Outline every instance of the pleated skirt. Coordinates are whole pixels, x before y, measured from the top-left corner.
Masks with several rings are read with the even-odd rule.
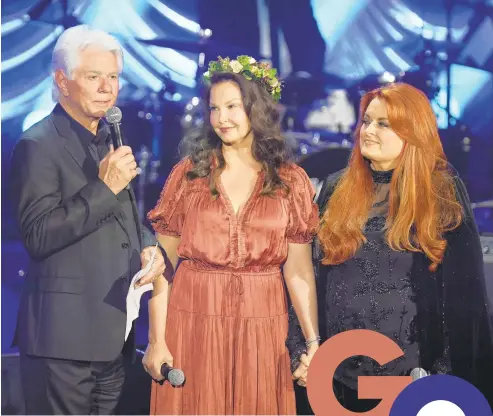
[[[250,414],[296,414],[294,389],[291,377],[289,356],[285,343],[288,326],[286,295],[281,273],[278,267],[260,271],[229,269],[215,269],[201,266],[191,261],[184,261],[179,267],[175,276],[169,304],[166,329],[166,342],[174,358],[174,367],[182,369],[186,377],[185,385],[179,388],[152,382],[150,414],[170,415],[189,414]]]

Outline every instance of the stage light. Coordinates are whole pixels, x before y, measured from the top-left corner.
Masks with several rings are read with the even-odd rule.
[[[381,84],[383,84],[395,82],[395,78],[396,79],[395,75],[389,72],[385,71],[386,72],[382,73],[378,80]]]

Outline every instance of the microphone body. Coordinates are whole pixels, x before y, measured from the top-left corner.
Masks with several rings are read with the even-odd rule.
[[[115,150],[119,147],[123,146],[123,141],[119,122],[115,122],[117,123],[111,123],[110,126],[110,131],[113,145]]]
[[[163,363],[161,367],[161,374],[164,378],[166,380],[174,387],[178,387],[182,386],[185,382],[185,376],[182,370],[173,368],[166,363]]]
[[[123,145],[123,141],[120,127],[120,123],[122,118],[122,114],[121,110],[117,107],[112,107],[106,112],[105,117],[106,121],[109,123],[112,142],[113,146],[115,150]],[[130,190],[130,185],[129,184],[123,189]]]

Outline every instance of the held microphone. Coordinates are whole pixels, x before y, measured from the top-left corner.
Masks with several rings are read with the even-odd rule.
[[[122,117],[122,112],[118,107],[114,106],[107,110],[105,114],[105,120],[109,123],[111,136],[114,149],[116,150],[119,147],[123,146],[122,134],[121,133],[120,124]],[[125,189],[130,191],[130,186],[128,183]]]
[[[121,110],[117,107],[112,107],[106,112],[105,117],[106,121],[109,123],[110,127],[111,134],[113,146],[114,146],[115,150],[119,147],[123,145],[123,142],[120,127],[120,123],[122,118],[122,114]]]
[[[179,369],[177,369],[170,367],[167,363],[163,363],[161,367],[161,375],[174,387],[181,387],[185,382],[185,376],[183,371]]]
[[[410,375],[412,378],[412,382],[425,377],[430,375],[429,374],[426,370],[422,369],[424,368],[419,368],[419,367],[411,370]]]

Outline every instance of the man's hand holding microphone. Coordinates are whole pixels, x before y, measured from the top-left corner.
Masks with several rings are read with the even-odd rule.
[[[137,164],[131,148],[124,145],[119,147],[115,150],[112,144],[110,147],[110,151],[100,163],[99,170],[99,177],[110,189],[115,195],[121,192],[129,184],[131,180],[137,176]]]
[[[113,144],[110,147],[110,151],[100,163],[99,172],[99,177],[116,195],[125,188],[129,189],[129,183],[137,174],[137,164],[131,148],[123,144],[123,139],[120,127],[120,123],[122,119],[122,111],[117,107],[112,107],[105,113],[105,118],[109,125]]]

